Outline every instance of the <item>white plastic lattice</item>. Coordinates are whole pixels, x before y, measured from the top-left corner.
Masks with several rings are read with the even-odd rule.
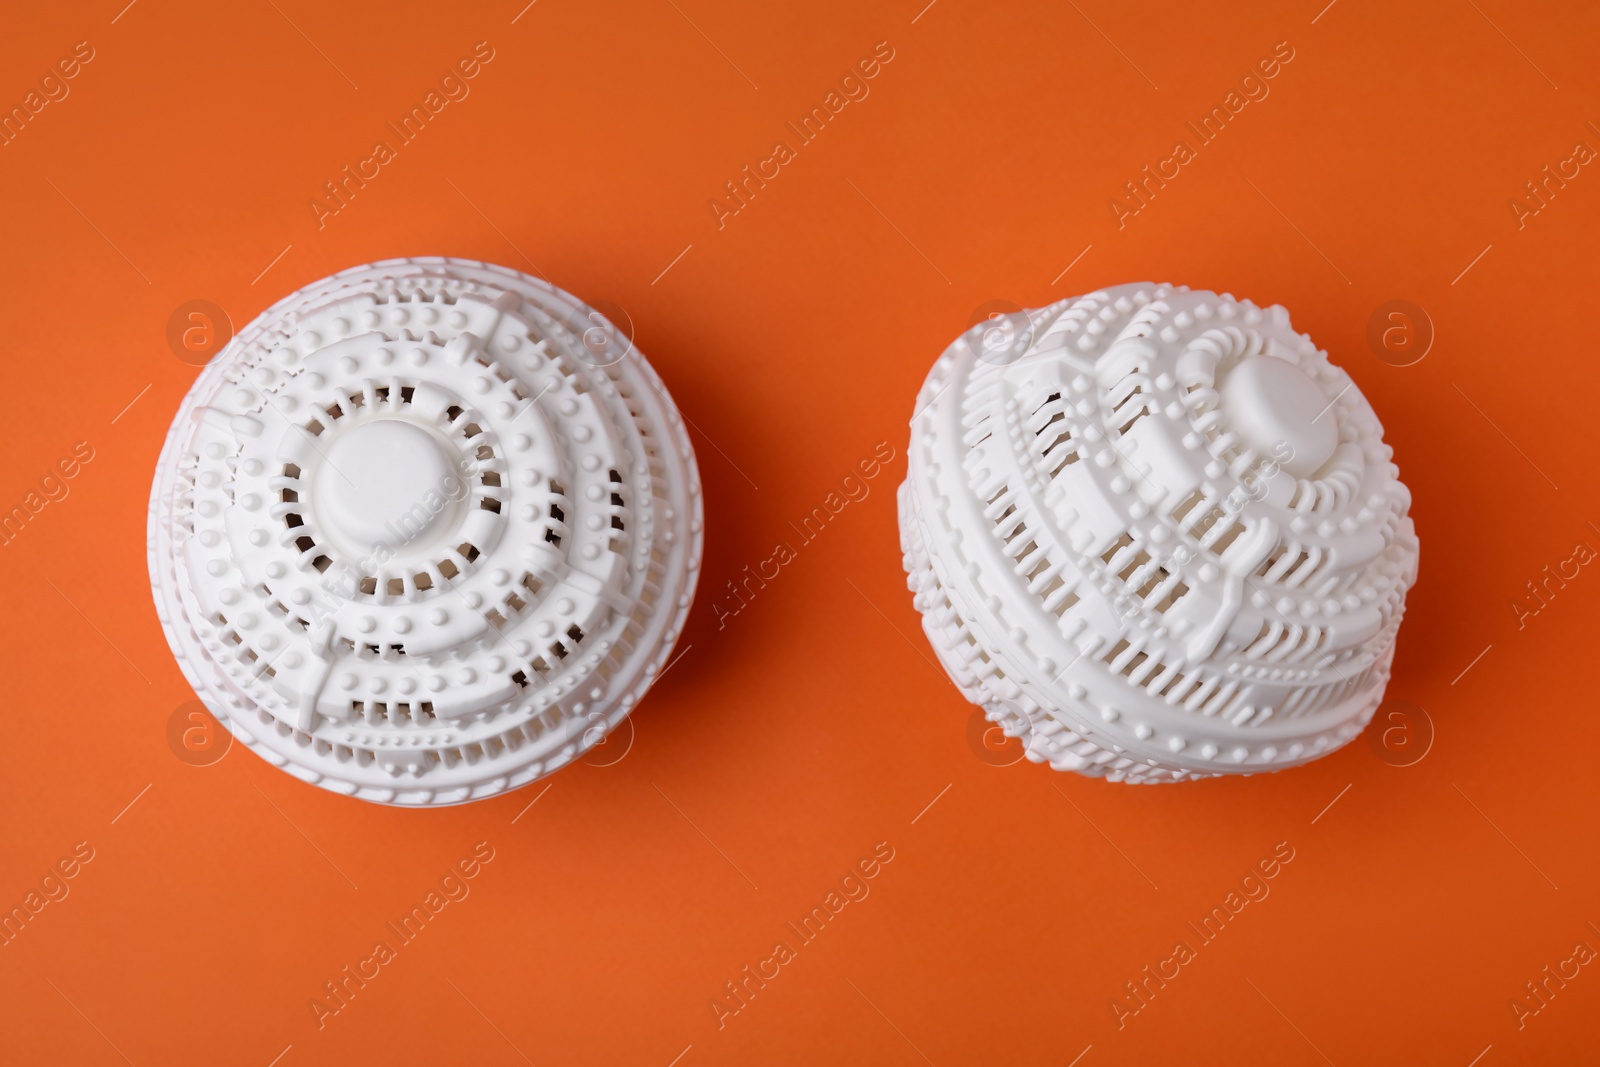
[[[1309,761],[1351,740],[1370,719],[1386,687],[1406,591],[1416,579],[1418,549],[1409,504],[1375,414],[1350,378],[1305,336],[1293,333],[1286,310],[1185,288],[1143,283],[1120,286],[983,323],[959,338],[938,360],[919,395],[899,505],[905,566],[926,633],[962,694],[1024,744],[1028,758],[1061,769],[1128,782],[1157,782],[1280,769]]]
[[[701,496],[691,445],[667,391],[627,337],[578,299],[535,278],[488,264],[429,258],[385,261],[344,271],[285,298],[249,325],[206,367],[180,407],[157,468],[149,520],[149,557],[156,607],[174,653],[198,695],[241,741],[295,776],[343,794],[399,805],[442,805],[488,797],[548,774],[594,745],[630,711],[664,665],[690,605],[701,557]]]

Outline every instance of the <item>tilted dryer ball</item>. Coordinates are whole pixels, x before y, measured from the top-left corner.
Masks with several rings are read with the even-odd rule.
[[[1416,579],[1418,550],[1409,504],[1375,414],[1347,374],[1290,325],[1286,311],[1180,286],[1128,284],[982,323],[956,340],[937,361],[918,397],[899,509],[904,561],[925,632],[954,683],[1037,762],[1117,781],[1157,782],[1283,769],[1321,756],[1354,738],[1377,709],[1388,679],[1406,592]]]
[[[546,282],[490,264],[432,258],[387,261],[344,271],[287,297],[251,323],[206,367],[179,409],[157,468],[149,520],[149,559],[157,611],[179,664],[208,709],[255,752],[300,778],[340,793],[396,805],[443,805],[493,796],[547,775],[597,743],[628,714],[663,667],[690,606],[702,550],[700,487],[690,440],[668,393],[629,339],[596,311]]]

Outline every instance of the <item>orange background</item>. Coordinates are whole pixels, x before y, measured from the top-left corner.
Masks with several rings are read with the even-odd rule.
[[[1509,1000],[1600,932],[1594,649],[1600,582],[1586,567],[1521,624],[1512,603],[1581,542],[1600,548],[1593,306],[1600,178],[1586,166],[1520,229],[1507,201],[1600,121],[1600,11],[1550,0],[1168,4],[732,3],[721,0],[454,5],[108,2],[12,13],[0,37],[0,102],[9,109],[80,39],[96,56],[0,155],[4,511],[83,440],[95,457],[0,553],[6,625],[0,905],[9,911],[81,840],[95,857],[0,955],[0,1060],[22,1064],[920,1064],[1483,1064],[1596,1062],[1600,967],[1585,967],[1520,1029]],[[496,260],[623,310],[693,427],[708,502],[705,573],[678,660],[619,736],[548,784],[438,812],[381,809],[300,784],[237,746],[213,766],[188,766],[167,745],[168,719],[193,696],[172,661],[150,604],[144,546],[148,484],[170,418],[197,371],[167,348],[167,317],[185,300],[214,300],[241,326],[283,294],[346,266],[419,253]],[[1140,278],[1277,301],[1352,374],[1387,424],[1425,548],[1389,696],[1424,708],[1437,734],[1420,763],[1393,767],[1363,737],[1329,758],[1279,775],[1140,789],[1052,773],[970,734],[972,711],[934,668],[901,573],[894,505],[913,397],[931,362],[989,300],[1029,306]],[[470,88],[320,230],[307,203],[480,40],[496,51]],[[496,852],[457,902],[320,1029],[309,1002],[481,840]],[[1107,202],[1283,40],[1296,54],[1253,103],[1120,230]],[[707,203],[883,40],[895,50],[870,87],[720,230]],[[1296,854],[1255,902],[1119,1030],[1110,1003],[1283,840]],[[881,841],[895,857],[825,931],[720,1028],[710,1003]],[[736,617],[714,607],[881,440],[896,450],[888,469]],[[1438,334],[1426,359],[1396,368],[1367,346],[1367,318],[1392,298],[1423,306]]]

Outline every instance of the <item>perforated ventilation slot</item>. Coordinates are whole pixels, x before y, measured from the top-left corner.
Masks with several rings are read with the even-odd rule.
[[[420,702],[387,702],[372,700],[352,700],[350,704],[350,717],[352,721],[371,726],[379,725],[423,727],[431,726],[437,721],[432,701]]]
[[[1263,621],[1256,638],[1243,650],[1242,655],[1248,659],[1291,665],[1302,663],[1322,650],[1329,632],[1324,627],[1298,625],[1276,618],[1268,618]]]
[[[1047,474],[1054,479],[1065,467],[1078,461],[1081,445],[1072,435],[1066,412],[1068,405],[1059,392],[1052,392],[1028,419],[1028,428],[1033,431],[1034,450]]]
[[[1282,540],[1256,570],[1256,576],[1270,583],[1279,584],[1291,589],[1303,587],[1316,575],[1324,561],[1328,558],[1321,546],[1315,545],[1304,547],[1298,542]]]
[[[1107,394],[1112,410],[1110,422],[1119,435],[1126,435],[1137,421],[1149,414],[1149,405],[1153,403],[1150,378],[1140,370],[1125,375]]]
[[[545,530],[543,536],[545,541],[557,548],[561,546],[563,537],[568,531],[566,523],[566,511],[563,505],[565,498],[565,490],[560,484],[552,480],[548,484],[551,499],[548,505],[549,526]]]
[[[625,487],[621,474],[616,469],[608,470],[609,484],[609,504],[615,511],[610,515],[609,522],[610,528],[620,534],[626,531],[626,507],[624,495]]]
[[[1182,528],[1199,542],[1200,546],[1215,555],[1221,556],[1245,530],[1239,512],[1227,510],[1214,502],[1215,498],[1198,492],[1173,515]]]

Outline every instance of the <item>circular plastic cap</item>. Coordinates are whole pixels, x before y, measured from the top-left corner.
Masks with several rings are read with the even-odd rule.
[[[544,282],[505,268],[457,260],[416,258],[355,267],[291,295],[261,315],[207,365],[179,409],[159,461],[150,503],[149,558],[156,609],[178,662],[206,706],[249,748],[296,776],[339,793],[396,805],[443,805],[490,797],[547,775],[601,741],[633,708],[665,665],[691,603],[702,551],[700,486],[689,438],[665,388],[632,343],[595,310]]]
[[[414,551],[431,546],[436,532],[450,525],[444,506],[430,506],[429,493],[444,485],[452,472],[444,444],[427,430],[406,420],[383,418],[355,427],[331,445],[316,480],[317,503],[333,534],[356,546],[373,546],[387,539],[401,541],[400,549]]]
[[[1117,781],[1162,782],[1276,770],[1304,763],[1348,743],[1373,716],[1387,684],[1407,590],[1417,578],[1418,545],[1403,485],[1375,414],[1351,379],[1290,324],[1286,310],[1180,287],[1144,283],[1120,286],[1007,317],[1002,333],[1019,340],[997,359],[986,321],[951,344],[928,375],[911,422],[907,477],[899,492],[901,539],[908,581],[927,636],[955,684],[1038,763]]]
[[[1331,414],[1332,403],[1312,379],[1286,359],[1258,356],[1242,358],[1222,379],[1220,390],[1223,410],[1233,427],[1258,453],[1282,455],[1281,467],[1297,477],[1313,475],[1333,454],[1339,440],[1336,420]]]

